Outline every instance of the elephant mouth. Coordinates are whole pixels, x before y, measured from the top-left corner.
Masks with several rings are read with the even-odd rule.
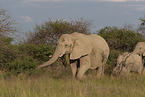
[[[66,52],[61,54],[60,57],[61,57],[65,54],[71,54],[69,53],[71,52],[67,51]]]
[[[66,51],[65,55],[66,54],[70,54],[70,51]]]

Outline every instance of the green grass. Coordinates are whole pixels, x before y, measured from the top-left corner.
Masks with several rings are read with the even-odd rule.
[[[94,76],[89,76],[89,74],[88,73],[87,79],[81,81],[72,79],[70,76],[65,76],[59,77],[47,75],[40,76],[34,75],[36,76],[29,76],[29,77],[21,75],[17,77],[5,77],[4,75],[0,75],[0,97],[145,97],[145,77],[139,77],[137,76],[113,78],[106,76],[104,78],[98,79]]]

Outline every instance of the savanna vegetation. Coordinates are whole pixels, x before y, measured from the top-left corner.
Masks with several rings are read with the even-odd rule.
[[[9,36],[14,34],[20,32],[15,29],[15,22],[10,16],[5,9],[0,9],[0,97],[97,97],[114,97],[118,96],[125,97],[145,97],[145,77],[139,76],[135,74],[129,77],[120,77],[113,79],[110,76],[113,68],[116,64],[116,60],[119,54],[127,51],[130,52],[134,49],[134,47],[138,42],[145,41],[145,35],[144,37],[145,29],[145,18],[140,18],[141,23],[137,29],[133,29],[132,27],[126,26],[121,28],[117,27],[105,27],[93,33],[98,34],[104,38],[107,42],[110,48],[110,55],[105,68],[105,72],[106,76],[101,79],[96,78],[96,70],[88,70],[86,74],[88,79],[80,81],[78,80],[73,80],[71,77],[71,71],[69,66],[67,63],[66,58],[59,58],[53,65],[46,67],[42,69],[36,70],[36,67],[44,62],[49,60],[50,58],[49,56],[53,54],[57,43],[56,43],[59,38],[62,34],[69,33],[78,32],[86,34],[91,34],[92,21],[86,20],[82,18],[67,21],[62,19],[63,20],[47,20],[44,24],[40,25],[36,25],[33,31],[28,32],[31,33],[25,37],[28,38],[22,42],[16,44],[12,44],[13,38]]]

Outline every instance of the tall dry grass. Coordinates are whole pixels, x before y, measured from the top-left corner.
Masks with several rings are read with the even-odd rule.
[[[88,78],[84,80],[81,81],[72,79],[71,77],[53,77],[49,75],[38,76],[32,76],[30,77],[22,75],[18,77],[5,77],[4,75],[0,75],[0,97],[145,97],[145,77],[142,77],[134,75],[129,77],[125,77],[111,78],[107,76],[103,77],[105,78],[97,79],[96,77],[87,75]]]

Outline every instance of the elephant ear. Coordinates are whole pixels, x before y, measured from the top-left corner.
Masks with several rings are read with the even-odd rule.
[[[82,38],[78,38],[80,39],[76,39],[74,42],[74,45],[71,53],[70,54],[70,59],[72,59],[72,60],[80,58],[82,56],[84,56],[88,54],[92,51],[92,43],[90,42],[91,41],[85,38],[84,39]]]

